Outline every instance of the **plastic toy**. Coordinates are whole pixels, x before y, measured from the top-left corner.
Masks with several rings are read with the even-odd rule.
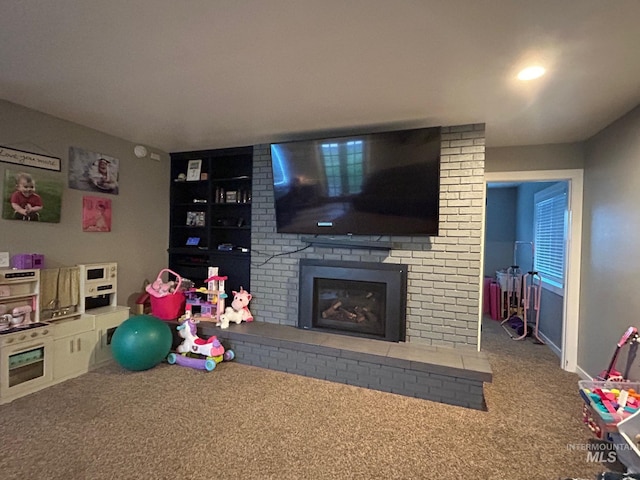
[[[179,353],[193,353],[209,357],[219,356],[224,354],[224,348],[215,335],[205,340],[200,338],[197,334],[197,323],[188,313],[184,322],[176,327],[180,337],[185,340],[175,349]]]
[[[168,324],[157,318],[149,315],[137,315],[129,318],[116,328],[111,341],[111,348],[114,359],[124,368],[129,370],[138,371],[150,369],[160,363],[170,351],[173,339],[171,330]]]
[[[252,295],[241,287],[240,286],[240,291],[233,291],[234,298],[231,304],[231,306],[226,308],[221,316],[217,325],[224,329],[228,328],[230,322],[234,322],[239,325],[242,321],[251,322],[253,321],[253,317],[248,307],[249,302],[252,298]]]
[[[630,326],[624,333],[617,344],[611,361],[607,369],[600,373],[600,375],[596,378],[599,380],[620,381],[625,379],[628,375],[632,363],[635,358],[636,352],[640,339],[637,327]],[[620,372],[615,369],[616,364],[621,348],[628,343],[630,344],[630,349],[627,361],[627,365],[624,372]]]
[[[182,284],[187,279],[183,279],[175,272],[168,269],[164,269],[159,272],[156,280],[152,283],[146,286],[145,291],[150,294],[151,311],[152,315],[163,320],[176,320],[184,311],[185,299]],[[163,281],[162,276],[164,272],[175,276],[177,283],[173,281]]]
[[[157,298],[160,298],[170,294],[174,293],[176,289],[176,283],[173,281],[164,282],[160,277],[146,287],[147,292]]]
[[[24,325],[32,323],[31,314],[33,310],[31,306],[22,306],[16,307],[12,310],[12,318],[11,323],[14,325],[22,324]]]
[[[169,364],[178,364],[178,365],[196,369],[211,371],[215,369],[216,363],[213,358],[197,358],[189,357],[185,355],[180,355],[172,352],[168,355],[167,360]]]
[[[629,382],[593,381],[580,381],[579,393],[584,401],[583,410],[583,421],[597,438],[610,440],[610,434],[616,431],[616,424],[638,411],[640,404],[640,395],[633,387],[637,388],[640,384]]]
[[[197,321],[187,312],[183,323],[176,327],[180,337],[184,339],[182,343],[178,346],[175,353],[170,353],[167,357],[168,364],[176,364],[192,368],[211,371],[215,368],[216,364],[225,360],[228,361],[235,359],[234,351],[225,349],[216,336],[205,339],[200,338],[197,334]]]
[[[185,313],[195,318],[204,319],[213,319],[216,323],[220,321],[220,316],[224,311],[227,295],[225,291],[225,283],[228,277],[218,275],[218,267],[209,267],[206,281],[207,287],[195,288],[188,289],[186,293],[186,300]]]

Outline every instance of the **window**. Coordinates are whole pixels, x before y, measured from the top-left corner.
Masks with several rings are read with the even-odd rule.
[[[340,143],[327,143],[321,145],[328,190],[328,196],[333,197],[358,193],[361,189],[363,178],[363,142],[359,140]]]
[[[559,294],[563,294],[564,284],[565,250],[567,198],[567,182],[562,182],[537,192],[534,196],[534,244],[535,248],[534,263],[534,268],[540,275],[545,286]]]

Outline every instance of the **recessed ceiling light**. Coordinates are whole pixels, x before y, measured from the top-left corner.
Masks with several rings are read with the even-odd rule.
[[[521,80],[526,81],[538,78],[545,74],[545,70],[542,66],[532,66],[524,69],[518,73],[517,77]]]

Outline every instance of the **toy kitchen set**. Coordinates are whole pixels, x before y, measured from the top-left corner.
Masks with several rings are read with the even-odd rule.
[[[111,360],[111,338],[116,328],[129,317],[129,308],[117,305],[117,263],[83,264],[70,267],[44,269],[44,257],[34,255],[30,260],[21,255],[11,261],[12,268],[0,268],[0,404],[7,403],[28,394],[80,375]]]

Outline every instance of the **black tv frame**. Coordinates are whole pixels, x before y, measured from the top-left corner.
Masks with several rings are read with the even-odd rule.
[[[271,152],[276,147],[301,145],[310,149],[315,144],[363,136],[371,137],[374,145],[377,137],[406,134],[412,140],[423,134],[427,139],[424,143],[431,143],[431,156],[424,163],[416,162],[378,171],[377,175],[369,175],[359,195],[341,202],[341,208],[350,208],[349,213],[326,222],[322,217],[323,211],[314,220],[301,222],[296,217],[299,212],[307,212],[304,208],[295,207],[284,208],[284,200],[288,195],[280,196],[275,181],[276,166],[272,156],[272,172],[274,176],[274,207],[276,211],[276,232],[283,234],[296,234],[322,236],[346,235],[351,236],[435,236],[439,235],[440,201],[440,171],[441,127],[426,127],[401,130],[330,136],[285,142],[276,142],[271,144]],[[429,178],[431,195],[418,199],[412,192],[420,191],[418,179],[425,175]],[[327,196],[321,194],[319,206],[326,205]],[[432,213],[431,219],[422,215],[425,209]],[[288,218],[293,218],[297,221],[286,224]],[[397,188],[406,184],[408,188]],[[314,180],[320,177],[310,176]]]

